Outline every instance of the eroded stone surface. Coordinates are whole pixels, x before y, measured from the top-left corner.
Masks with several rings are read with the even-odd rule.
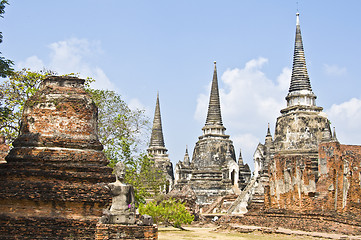
[[[0,164],[0,182],[2,186],[0,193],[1,223],[11,221],[15,229],[17,223],[21,224],[16,232],[23,237],[36,235],[36,237],[45,238],[56,232],[60,238],[81,236],[93,238],[97,220],[101,216],[103,208],[112,201],[108,192],[100,183],[114,181],[111,175],[112,169],[106,166],[108,161],[102,151],[102,146],[97,137],[97,108],[83,87],[84,80],[71,77],[48,77],[41,85],[39,91],[26,102],[23,115],[20,135],[13,143],[14,147],[6,158],[7,164]],[[4,236],[10,236],[11,232],[7,231],[2,228],[5,232],[0,233]]]
[[[187,185],[192,188],[197,197],[197,204],[206,209],[221,196],[225,196],[239,191],[238,187],[239,181],[243,187],[246,185],[246,181],[249,180],[250,172],[249,168],[243,165],[243,161],[238,164],[236,158],[233,143],[225,133],[226,128],[223,126],[221,112],[218,85],[216,62],[214,68],[211,90],[206,121],[205,125],[202,129],[203,133],[199,138],[195,146],[193,153],[192,162],[189,161],[188,150],[182,163],[180,160],[176,167],[176,172],[175,176],[176,182],[175,189],[180,190]],[[243,174],[240,181],[240,173]],[[240,172],[240,166],[242,171]]]
[[[105,213],[101,219],[101,222],[107,224],[123,224],[127,225],[135,223],[135,199],[133,186],[130,185],[123,182],[124,180],[126,170],[125,166],[122,162],[118,162],[114,168],[114,172],[116,177],[116,181],[105,186],[109,189],[112,196],[112,203],[110,209],[107,211]]]
[[[1,136],[0,137],[0,164],[2,163],[6,163],[5,158],[9,151],[9,147],[5,142],[5,137]]]

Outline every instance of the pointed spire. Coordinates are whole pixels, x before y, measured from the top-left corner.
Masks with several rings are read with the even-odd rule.
[[[270,125],[268,122],[268,126],[267,133],[266,137],[272,137],[270,130]]]
[[[243,161],[241,150],[240,148],[240,152],[238,160],[238,165],[243,165],[244,164]]]
[[[152,130],[150,143],[150,147],[165,147],[163,135],[162,126],[160,109],[159,98],[159,93],[158,91],[157,96],[155,111],[154,117]]]
[[[333,133],[332,140],[338,142],[338,140],[336,134],[335,127],[333,127]]]
[[[206,125],[222,125],[222,120],[221,113],[219,96],[218,81],[217,76],[216,61],[214,61],[214,70],[212,83],[210,97],[206,122]]]
[[[190,166],[190,160],[188,152],[188,146],[186,146],[186,150],[183,163],[188,166],[189,164]]]
[[[289,90],[289,92],[297,91],[302,90],[307,90],[312,91],[312,90],[307,70],[303,45],[300,27],[299,18],[299,14],[297,11],[296,18],[296,29],[295,46],[294,50],[293,67],[292,71],[291,84]]]

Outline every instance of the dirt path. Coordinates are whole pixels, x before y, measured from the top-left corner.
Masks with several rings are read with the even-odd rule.
[[[230,232],[218,232],[214,231],[216,227],[184,227],[189,231],[182,231],[175,228],[159,228],[159,240],[285,240],[289,239],[300,240],[310,240],[321,239],[317,238],[308,236],[300,236],[280,234],[265,234],[259,231],[255,231],[250,233],[240,233],[232,231]]]

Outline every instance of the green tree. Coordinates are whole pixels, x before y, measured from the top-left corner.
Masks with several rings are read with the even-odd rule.
[[[135,192],[135,198],[137,203],[145,202],[146,198],[155,196],[159,194],[162,187],[165,183],[165,179],[161,171],[154,167],[154,162],[149,158],[147,154],[139,150],[140,147],[144,147],[150,129],[149,124],[149,119],[144,115],[144,111],[138,109],[134,110],[130,109],[128,105],[122,100],[120,95],[113,91],[107,90],[101,90],[88,88],[87,90],[98,107],[98,132],[99,138],[104,147],[104,151],[107,157],[110,161],[110,166],[113,167],[118,161],[122,161],[125,165],[127,169],[125,179],[126,182],[134,186]]]
[[[181,228],[181,224],[190,224],[194,220],[194,216],[186,209],[185,204],[180,202],[180,201],[173,198],[168,198],[170,199],[166,199],[159,201],[153,201],[146,204],[140,204],[139,209],[139,213],[143,215],[146,214],[152,216],[155,223],[162,223],[166,225],[171,225],[178,228]]]
[[[147,198],[153,198],[159,195],[166,182],[163,172],[158,169],[154,167],[154,161],[150,159],[148,155],[143,153],[138,156],[124,160],[127,167],[125,178],[126,182],[134,186],[135,192],[135,197],[137,206],[142,203],[145,203]]]
[[[28,69],[23,69],[23,70],[14,72],[0,85],[1,99],[2,110],[0,116],[0,134],[5,136],[8,143],[10,143],[18,136],[19,132],[21,118],[23,107],[27,99],[33,95],[38,89],[39,85],[44,78],[49,75],[53,72],[44,70],[44,71],[33,72]]]
[[[0,51],[0,77],[4,78],[8,76],[13,72],[13,67],[12,69],[13,63],[13,61],[9,60],[2,56],[2,54]],[[0,17],[3,18],[3,14],[5,13],[5,6],[8,5],[8,1],[6,0],[1,0],[0,3]],[[2,43],[3,35],[2,37],[2,32],[0,32],[0,43]],[[1,108],[0,111],[2,110]]]
[[[160,189],[164,184],[165,180],[160,171],[153,167],[155,163],[144,153],[140,153],[139,148],[143,146],[146,141],[150,128],[148,119],[141,110],[133,110],[122,100],[121,96],[113,91],[90,89],[90,83],[95,80],[87,78],[85,84],[86,90],[91,96],[93,100],[98,107],[98,131],[99,139],[104,147],[104,153],[110,161],[113,168],[117,161],[123,161],[127,168],[126,181],[135,187],[135,195],[137,202],[144,202],[146,198],[156,195],[160,193]],[[42,80],[49,75],[54,75],[54,72],[45,70],[44,71],[34,72],[28,69],[24,69],[14,73],[0,85],[1,103],[4,107],[0,115],[0,134],[5,136],[9,144],[18,136],[23,107],[27,99],[29,98],[37,91]],[[73,76],[77,76],[77,74],[67,74]]]
[[[99,138],[104,147],[104,151],[107,157],[111,162],[111,166],[115,165],[117,161],[123,161],[125,162],[133,158],[139,151],[139,146],[144,145],[147,134],[149,131],[149,119],[144,114],[144,110],[132,110],[122,99],[120,95],[113,91],[107,90],[102,90],[87,88],[87,92],[91,95],[93,100],[98,108],[98,132]]]

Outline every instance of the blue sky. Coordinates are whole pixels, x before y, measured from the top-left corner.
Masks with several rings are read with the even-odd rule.
[[[336,131],[340,142],[347,144],[361,144],[361,83],[360,79],[361,53],[361,17],[360,12],[361,0],[341,1],[297,1],[283,1],[279,0],[235,1],[130,1],[108,0],[103,1],[81,0],[74,1],[10,0],[0,26],[4,37],[0,50],[6,57],[15,61],[17,69],[27,67],[37,70],[45,67],[61,74],[76,72],[83,77],[90,76],[97,80],[95,87],[116,90],[130,106],[144,108],[148,116],[153,117],[157,91],[159,91],[165,143],[173,164],[182,159],[187,145],[191,154],[205,121],[210,86],[213,70],[213,60],[217,62],[223,122],[235,146],[237,156],[241,147],[244,161],[253,166],[252,156],[258,142],[264,142],[268,122],[273,134],[275,122],[281,108],[285,107],[285,98],[289,86],[292,63],[297,7],[300,13],[300,20],[307,65],[314,93],[318,96],[317,105],[323,107]]]

